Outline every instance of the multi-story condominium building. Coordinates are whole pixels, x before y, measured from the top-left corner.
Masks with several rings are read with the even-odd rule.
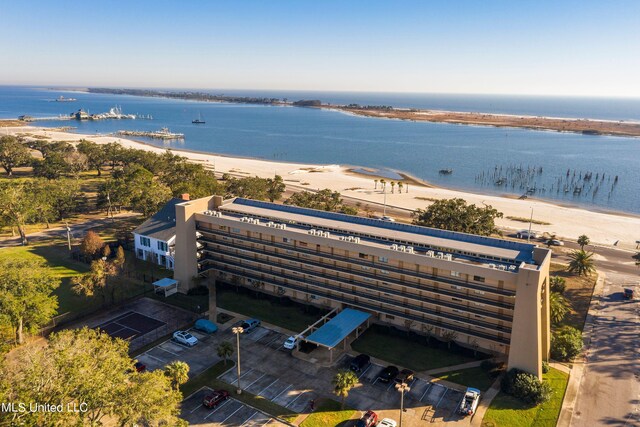
[[[238,198],[224,201],[219,195],[176,204],[176,254],[175,275],[184,293],[193,283],[192,278],[200,275],[253,288],[260,291],[327,308],[350,307],[369,312],[379,321],[433,336],[452,338],[461,345],[507,356],[509,368],[519,368],[542,377],[541,361],[549,359],[549,311],[548,280],[550,250],[530,244],[277,204]]]

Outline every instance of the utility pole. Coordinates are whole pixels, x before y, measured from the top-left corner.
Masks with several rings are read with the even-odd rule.
[[[232,331],[236,336],[237,340],[237,388],[236,392],[239,396],[242,392],[242,390],[240,384],[241,369],[240,364],[240,336],[244,331],[245,330],[241,327],[234,327],[233,326]]]
[[[529,227],[528,231],[527,240],[528,244],[530,242],[531,232],[532,225],[533,213],[533,207],[531,207],[531,213]]]
[[[383,193],[384,197],[383,206],[384,204],[383,211],[383,217],[386,216],[386,185],[383,185]]]

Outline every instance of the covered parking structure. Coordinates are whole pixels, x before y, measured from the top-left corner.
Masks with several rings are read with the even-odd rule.
[[[303,340],[328,349],[330,354],[330,362],[333,362],[333,349],[342,342],[346,350],[347,337],[355,330],[357,339],[359,333],[358,329],[362,324],[366,322],[368,327],[369,319],[371,314],[361,311],[349,308],[345,308],[341,312],[310,335]]]

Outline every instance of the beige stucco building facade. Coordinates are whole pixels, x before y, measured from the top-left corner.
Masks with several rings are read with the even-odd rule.
[[[183,293],[194,285],[193,277],[207,276],[211,279],[247,286],[266,293],[285,296],[298,301],[325,307],[351,307],[371,313],[377,321],[441,338],[454,340],[461,345],[507,356],[509,368],[519,368],[542,377],[542,360],[548,360],[550,336],[548,276],[551,250],[529,244],[314,210],[238,198],[224,201],[218,195],[176,204],[175,276]]]

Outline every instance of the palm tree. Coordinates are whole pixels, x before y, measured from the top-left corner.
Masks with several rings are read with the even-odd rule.
[[[578,238],[577,242],[580,246],[582,251],[584,251],[584,246],[588,245],[590,244],[590,240],[587,235],[582,235]]]
[[[443,340],[447,343],[448,349],[450,349],[452,341],[457,337],[458,333],[454,331],[448,330],[446,330],[442,332],[441,336]]]
[[[165,375],[171,379],[172,386],[178,391],[179,386],[187,382],[189,378],[188,375],[190,369],[188,364],[182,361],[174,361],[165,366],[164,371]]]
[[[390,183],[392,191],[391,189],[391,192],[393,195],[394,191],[394,190],[396,183],[392,181]]]
[[[403,184],[402,182],[398,182],[397,184],[398,186],[398,190],[401,195],[402,192]]]
[[[593,252],[586,252],[583,250],[574,250],[568,255],[571,260],[568,267],[568,271],[578,275],[583,275],[587,276],[594,272],[595,268],[593,260]]]
[[[335,376],[332,381],[334,388],[334,393],[339,397],[341,397],[341,408],[344,409],[345,400],[348,395],[350,390],[358,383],[358,377],[353,371],[349,370],[340,370]]]
[[[217,347],[217,356],[223,358],[225,366],[227,365],[227,361],[229,357],[233,354],[234,348],[233,350],[233,345],[228,341],[222,341]]]
[[[386,180],[382,179],[379,180],[379,181],[382,187],[383,191],[386,189]]]
[[[374,181],[375,186],[374,189],[377,189],[378,181],[376,178]]]
[[[555,324],[559,324],[570,310],[570,304],[566,298],[561,294],[557,292],[551,292],[549,297],[550,305],[550,313],[551,321]]]

